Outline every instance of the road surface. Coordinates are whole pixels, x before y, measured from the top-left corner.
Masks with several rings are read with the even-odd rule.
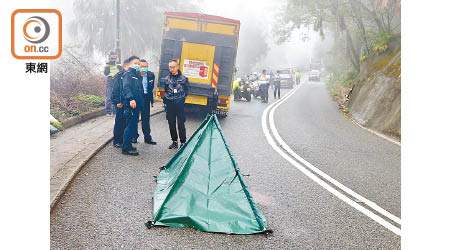
[[[223,131],[240,168],[252,194],[261,209],[274,233],[267,237],[263,235],[230,235],[200,232],[193,229],[156,227],[149,230],[143,224],[152,218],[152,195],[156,186],[153,176],[158,175],[160,167],[166,164],[175,152],[167,149],[170,143],[169,129],[163,113],[151,118],[152,137],[159,143],[154,147],[140,141],[137,145],[140,155],[136,157],[121,155],[120,150],[109,145],[98,154],[78,175],[51,214],[51,248],[56,249],[266,249],[400,249],[401,238],[398,234],[401,226],[391,218],[400,219],[400,151],[399,147],[366,131],[351,123],[337,108],[324,83],[307,81],[293,91],[282,89],[282,96],[288,96],[277,108],[271,94],[267,105],[255,99],[250,102],[232,102],[229,117],[220,120]],[[297,155],[333,180],[334,184],[303,165],[286,159],[286,149],[281,147],[279,142],[270,144],[274,139],[274,129],[270,124],[270,114],[272,110],[273,125],[281,138]],[[188,135],[192,134],[204,117],[199,114],[191,114],[186,123]],[[343,191],[336,183],[378,205],[381,210]],[[301,172],[302,167],[308,169],[312,175]]]

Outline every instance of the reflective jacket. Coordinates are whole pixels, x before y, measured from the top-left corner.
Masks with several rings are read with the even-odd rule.
[[[188,78],[183,75],[182,74],[179,70],[177,75],[172,75],[171,73],[166,77],[164,78],[164,82],[165,94],[164,99],[168,101],[179,102],[184,102],[189,93],[189,82]]]
[[[104,75],[108,77],[111,76],[109,77],[113,77],[119,72],[119,68],[118,65],[111,65],[107,64],[104,69]]]
[[[239,89],[240,85],[239,84],[239,80],[235,80],[233,83],[233,87],[232,90],[234,90]]]

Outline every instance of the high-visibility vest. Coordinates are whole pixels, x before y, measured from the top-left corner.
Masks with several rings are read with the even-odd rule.
[[[234,90],[239,88],[239,80],[235,80],[233,83],[233,88],[232,89]]]
[[[108,65],[110,68],[110,72],[108,76],[114,77],[116,73],[117,74],[119,71],[119,67],[118,69],[117,65]]]

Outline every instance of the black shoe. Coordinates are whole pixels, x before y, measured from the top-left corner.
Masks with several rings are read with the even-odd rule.
[[[135,156],[139,155],[138,151],[135,149],[132,148],[127,150],[122,150],[122,154],[128,155],[132,155]]]
[[[183,147],[185,143],[181,143],[180,146],[181,149]]]
[[[113,143],[113,146],[117,148],[121,148],[122,146],[122,144],[120,143]]]
[[[169,149],[173,149],[178,148],[178,144],[177,141],[173,141],[173,142],[169,147]]]
[[[133,143],[137,143],[137,138],[133,138],[131,142]]]
[[[155,141],[151,140],[145,140],[145,143],[153,145],[156,145],[157,143]]]

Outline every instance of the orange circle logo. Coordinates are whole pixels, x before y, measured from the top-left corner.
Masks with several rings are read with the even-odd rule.
[[[25,39],[29,42],[32,43],[36,44],[44,42],[48,37],[50,33],[50,27],[48,23],[44,18],[38,16],[34,16],[29,18],[28,18],[23,27],[23,31]]]

